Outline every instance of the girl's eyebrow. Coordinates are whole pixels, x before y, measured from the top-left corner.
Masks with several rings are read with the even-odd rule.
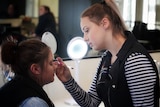
[[[57,61],[59,65],[60,63],[57,59],[53,59],[53,62],[56,62]]]

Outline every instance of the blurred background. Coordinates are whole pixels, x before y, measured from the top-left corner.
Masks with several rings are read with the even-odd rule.
[[[32,36],[31,34],[33,33],[38,22],[39,8],[42,5],[46,5],[50,7],[51,11],[54,15],[56,20],[56,27],[58,34],[58,41],[57,41],[59,45],[58,50],[58,55],[64,58],[68,58],[67,52],[66,48],[68,43],[73,37],[78,36],[82,36],[83,38],[83,35],[80,29],[80,23],[79,25],[80,19],[80,15],[83,10],[89,6],[97,2],[99,2],[102,0],[78,0],[80,1],[74,0],[20,0],[1,0],[0,3],[0,25],[1,33],[4,32],[17,32],[23,35],[28,38]],[[136,37],[139,41],[141,43],[150,51],[156,51],[160,49],[160,14],[157,13],[160,11],[160,1],[158,0],[116,0],[116,2],[120,10],[125,22],[131,32],[132,30]],[[14,17],[8,17],[4,16],[4,14],[7,10],[9,6],[9,4],[13,4],[15,9],[15,13],[16,13]],[[89,56],[94,56],[100,54],[100,52],[97,52],[91,49],[89,49],[87,54],[86,57]]]

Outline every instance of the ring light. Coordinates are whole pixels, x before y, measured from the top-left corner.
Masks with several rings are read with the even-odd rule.
[[[74,60],[82,59],[86,54],[88,49],[87,43],[84,41],[82,37],[74,37],[74,38],[70,40],[67,46],[67,52],[69,57]]]

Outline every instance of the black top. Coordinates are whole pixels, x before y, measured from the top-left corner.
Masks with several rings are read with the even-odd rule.
[[[30,97],[38,97],[44,100],[49,106],[50,107],[54,107],[54,105],[51,101],[46,93],[41,86],[36,83],[36,82],[31,79],[27,77],[28,78],[21,76],[15,76],[15,78],[14,78],[3,86],[3,87],[0,88],[0,99],[1,105],[5,105],[5,107],[16,107],[20,105],[24,100]]]

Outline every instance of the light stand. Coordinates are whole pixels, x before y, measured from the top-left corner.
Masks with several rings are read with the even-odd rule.
[[[69,56],[73,61],[74,59],[75,65],[75,80],[78,84],[79,80],[79,67],[80,59],[81,59],[86,55],[88,48],[87,44],[83,39],[82,37],[73,37],[75,38],[71,39],[67,46],[67,52]],[[68,99],[64,102],[67,104],[73,106],[78,106],[78,105],[73,98],[69,98],[71,99]]]

